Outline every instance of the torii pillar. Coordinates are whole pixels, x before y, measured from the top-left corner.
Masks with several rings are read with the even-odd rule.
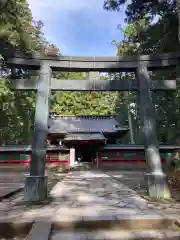
[[[140,119],[141,129],[143,133],[144,140],[145,156],[147,165],[147,169],[146,178],[147,179],[149,196],[156,199],[161,198],[170,198],[171,195],[169,190],[166,176],[163,172],[160,155],[159,150],[158,142],[156,132],[154,106],[153,108],[151,89],[151,80],[149,76],[148,70],[145,63],[141,62],[143,63],[139,63],[139,66],[136,71],[136,76],[138,83],[139,87],[137,92],[138,96],[138,100]]]
[[[50,97],[51,89],[50,91],[51,79],[51,68],[44,63],[42,63],[40,71],[40,78],[38,81],[38,85],[36,102],[35,121],[33,138],[32,145],[32,155],[30,166],[30,174],[26,177],[25,186],[24,200],[27,202],[39,202],[44,201],[47,197],[47,190],[48,178],[45,174],[46,158],[47,136],[48,128],[49,113],[50,101]]]

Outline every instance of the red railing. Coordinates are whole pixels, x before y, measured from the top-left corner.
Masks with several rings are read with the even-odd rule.
[[[29,154],[21,154],[25,156],[29,155],[27,160],[15,160],[14,158],[15,154],[13,153],[11,153],[9,158],[8,160],[6,159],[3,160],[2,158],[0,161],[0,166],[13,165],[21,165],[26,166],[28,167],[31,161],[31,155]],[[69,152],[68,155],[67,160],[61,160],[59,156],[59,153],[55,153],[49,152],[51,153],[47,153],[46,158],[46,165],[49,166],[47,165],[52,165],[57,164],[55,165],[60,165],[64,163],[67,163],[68,166],[70,163],[70,156]]]
[[[124,151],[112,150],[114,151],[110,150],[112,151],[107,151],[103,152],[104,153],[106,152],[107,154],[110,153],[114,152],[119,153],[119,157],[110,158],[107,160],[108,159],[103,159],[102,151],[98,153],[98,160],[99,164],[104,164],[102,163],[108,164],[112,164],[112,163],[116,164],[117,163],[134,164],[144,164],[145,162],[145,157],[141,156],[142,152],[140,151],[136,151],[136,156],[134,157],[125,157],[121,155],[124,154]],[[162,157],[161,160],[163,164],[167,159],[166,157]],[[128,151],[126,152],[132,153],[132,150]]]

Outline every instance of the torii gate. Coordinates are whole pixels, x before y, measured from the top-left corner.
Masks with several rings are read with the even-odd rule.
[[[47,177],[45,174],[46,148],[51,91],[73,91],[77,90],[82,91],[136,91],[138,101],[141,127],[144,137],[145,154],[148,168],[146,175],[148,183],[149,196],[157,198],[168,198],[170,194],[166,180],[166,176],[163,172],[161,164],[155,127],[155,121],[154,110],[151,97],[151,91],[167,91],[176,89],[176,80],[151,81],[148,71],[156,70],[164,68],[171,67],[178,65],[180,60],[180,54],[162,54],[154,56],[150,56],[146,55],[142,56],[122,57],[78,57],[74,56],[70,57],[63,56],[57,57],[26,56],[26,57],[14,54],[13,58],[10,56],[6,59],[8,65],[15,68],[40,70],[39,76],[28,79],[12,79],[12,89],[25,91],[30,90],[37,90],[36,108],[35,117],[34,133],[32,145],[32,160],[30,166],[30,174],[26,177],[25,188],[25,201],[31,201],[38,202],[47,199]],[[90,80],[60,80],[51,78],[53,70],[57,71],[90,72]],[[135,72],[136,80],[116,80],[110,81],[97,79],[97,72]]]

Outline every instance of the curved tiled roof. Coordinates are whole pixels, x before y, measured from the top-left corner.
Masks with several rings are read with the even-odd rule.
[[[108,133],[122,131],[126,131],[129,129],[121,127],[119,124],[115,119],[113,116],[103,115],[86,115],[82,116],[52,116],[49,120],[49,128],[48,132],[52,134],[53,133],[78,133],[76,132],[83,133],[100,133],[100,132],[104,133]]]

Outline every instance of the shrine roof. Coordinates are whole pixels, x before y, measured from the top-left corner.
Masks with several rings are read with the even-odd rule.
[[[58,133],[113,133],[121,131],[128,131],[128,129],[122,126],[115,120],[114,116],[108,115],[80,115],[78,116],[51,116],[49,120],[49,131],[48,129],[49,134]]]
[[[74,141],[78,140],[83,141],[100,140],[104,140],[106,139],[103,134],[99,133],[70,133],[66,135],[64,139],[66,141],[71,141],[76,140]]]

